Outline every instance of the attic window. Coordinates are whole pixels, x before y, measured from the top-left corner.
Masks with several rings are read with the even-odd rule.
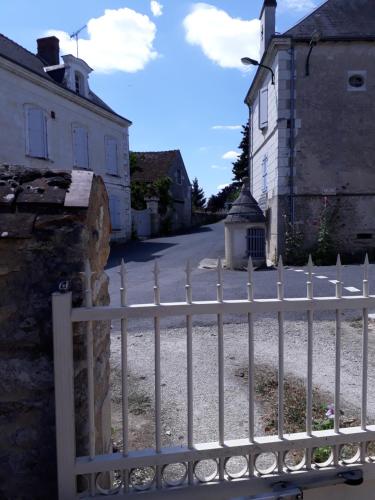
[[[349,91],[362,91],[366,90],[366,82],[367,72],[365,71],[349,71],[348,74],[348,87],[347,87]]]
[[[77,71],[75,73],[75,92],[80,95],[84,95],[84,90],[83,77],[81,73]]]

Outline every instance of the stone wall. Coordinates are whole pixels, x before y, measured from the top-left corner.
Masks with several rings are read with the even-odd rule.
[[[93,272],[94,304],[109,304],[108,279],[103,270],[109,251],[109,219],[107,194],[102,179],[82,170],[65,173],[31,171],[15,167],[0,167],[0,440],[0,499],[56,499],[56,461],[51,296],[63,281],[68,281],[73,294],[74,306],[82,305],[84,295],[83,272],[85,259],[89,259]],[[96,401],[97,453],[108,452],[111,445],[109,386],[109,371],[110,325],[101,323],[95,326],[96,389],[95,394]],[[79,454],[87,454],[87,421],[85,331],[81,325],[74,330],[77,450]]]

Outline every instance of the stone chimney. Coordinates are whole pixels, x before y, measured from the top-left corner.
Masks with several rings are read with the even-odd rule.
[[[54,66],[60,64],[60,59],[59,38],[53,36],[37,39],[37,55],[45,64],[45,66]]]
[[[272,37],[275,33],[276,19],[276,14],[277,0],[264,0],[264,1],[260,16],[261,26],[260,54],[260,59],[262,58],[265,52]]]

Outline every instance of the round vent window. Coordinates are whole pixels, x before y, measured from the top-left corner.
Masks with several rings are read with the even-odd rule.
[[[349,77],[349,84],[351,87],[358,88],[363,87],[365,83],[365,80],[363,75],[356,74]]]

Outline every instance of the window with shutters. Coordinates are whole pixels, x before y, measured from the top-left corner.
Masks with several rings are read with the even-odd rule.
[[[75,92],[80,95],[84,95],[84,83],[83,76],[80,72],[76,71],[75,71],[74,75],[75,81]]]
[[[78,125],[73,125],[72,129],[73,141],[73,155],[74,167],[78,168],[87,169],[89,168],[88,141],[88,133],[86,128]]]
[[[27,155],[38,158],[47,159],[48,157],[47,119],[45,111],[40,108],[32,106],[26,106],[26,151]]]
[[[116,196],[110,195],[109,200],[109,206],[111,222],[112,230],[115,231],[121,230],[121,212],[120,201]]]
[[[262,180],[263,178],[262,187],[262,191],[263,193],[267,193],[268,191],[268,158],[266,155],[263,159],[262,164]]]
[[[266,87],[259,91],[259,128],[262,129],[266,128],[268,125],[268,88]]]
[[[112,175],[118,175],[118,144],[116,138],[106,136],[105,141],[105,152],[106,168],[106,172]]]

